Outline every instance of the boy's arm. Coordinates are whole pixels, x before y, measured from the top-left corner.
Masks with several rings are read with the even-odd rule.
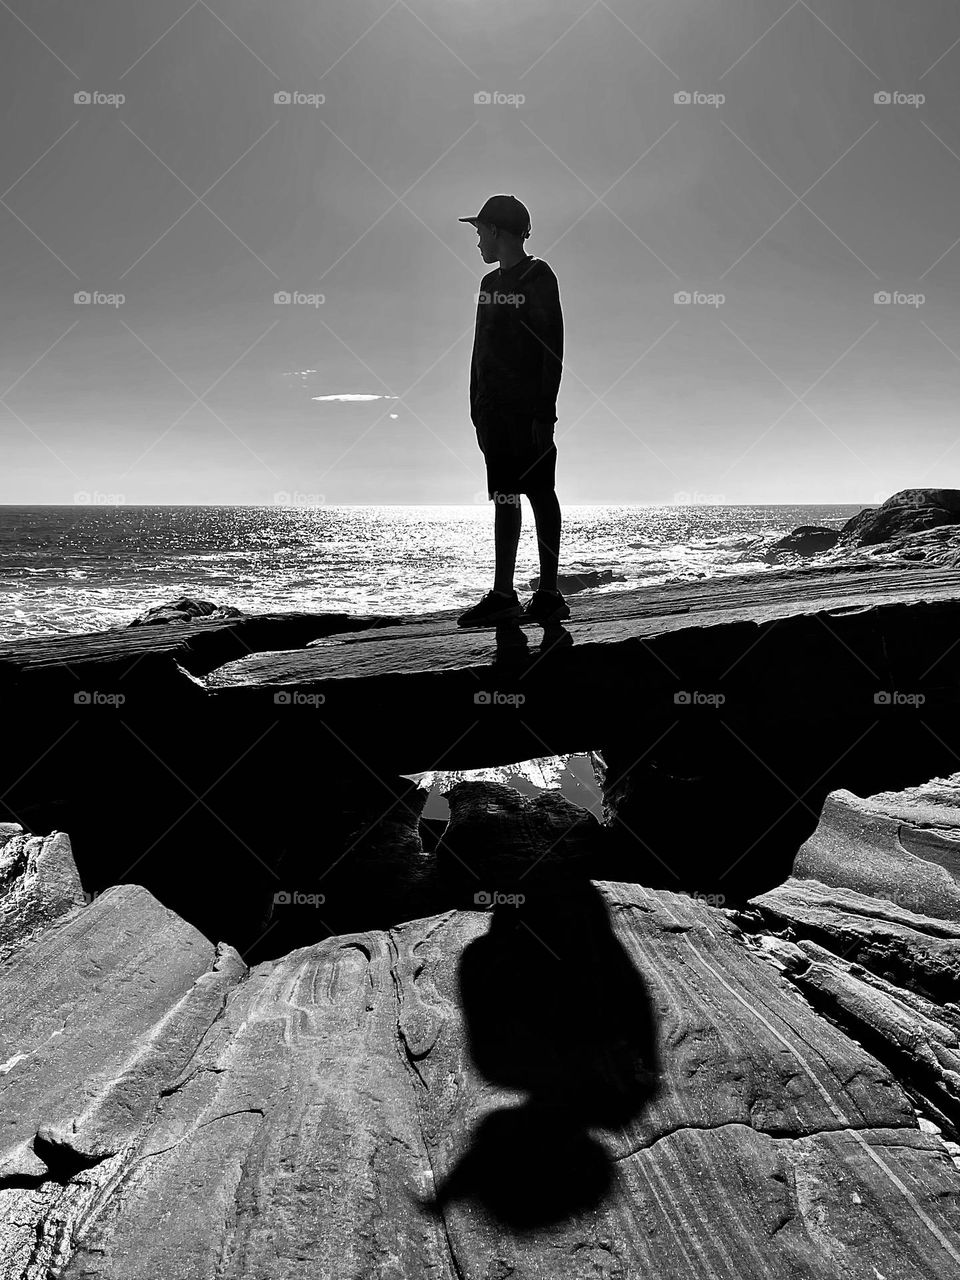
[[[478,358],[477,353],[480,324],[480,304],[478,300],[474,340],[471,361],[470,386],[470,408],[471,420],[476,427],[476,404],[478,384]]]
[[[542,358],[540,383],[534,415],[535,420],[553,424],[557,421],[556,403],[562,372],[563,344],[563,320],[557,278],[550,272],[539,278],[531,287],[526,323],[537,339]]]
[[[470,408],[471,420],[475,423],[475,415],[477,384],[477,367],[476,346],[475,343],[471,363],[470,388]]]

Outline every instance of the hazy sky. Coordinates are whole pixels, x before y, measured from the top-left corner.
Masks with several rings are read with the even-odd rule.
[[[497,191],[517,194],[532,211],[529,251],[548,260],[559,278],[566,328],[565,368],[558,404],[558,493],[562,502],[872,502],[910,485],[960,486],[960,5],[942,0],[540,0],[271,0],[50,3],[13,0],[1,7],[0,261],[0,501],[220,502],[468,503],[483,486],[483,466],[468,412],[469,362],[481,262],[473,229],[457,222]],[[274,102],[274,94],[324,95],[324,101]],[[277,305],[278,291],[315,299]]]

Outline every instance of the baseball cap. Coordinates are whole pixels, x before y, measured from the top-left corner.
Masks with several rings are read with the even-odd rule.
[[[499,228],[524,236],[529,233],[531,224],[529,212],[524,204],[512,195],[501,194],[490,197],[476,216],[459,218],[459,221],[475,225],[480,221],[495,225]]]

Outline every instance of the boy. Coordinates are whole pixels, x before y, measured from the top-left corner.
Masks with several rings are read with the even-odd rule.
[[[555,490],[556,446],[553,441],[557,394],[562,373],[563,321],[556,276],[546,263],[525,253],[523,243],[530,234],[530,216],[525,206],[511,194],[490,197],[476,216],[458,219],[476,226],[479,250],[485,263],[499,262],[499,268],[483,276],[478,302],[470,387],[471,416],[486,466],[488,495],[495,503],[495,576],[493,590],[458,619],[458,626],[478,626],[520,618],[548,624],[570,617],[570,610],[557,588],[561,514]],[[520,493],[526,493],[533,509],[539,544],[540,586],[522,610],[512,583],[521,526]]]

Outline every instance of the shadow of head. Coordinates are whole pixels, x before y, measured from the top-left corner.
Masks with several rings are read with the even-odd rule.
[[[556,1222],[598,1204],[612,1188],[614,1163],[591,1130],[621,1128],[637,1118],[657,1090],[658,1071],[654,1017],[645,984],[614,934],[606,904],[591,882],[580,879],[537,894],[535,902],[495,908],[489,931],[465,947],[458,970],[467,1051],[478,1074],[490,1084],[527,1095],[524,1103],[488,1113],[470,1135],[468,1146],[436,1191],[432,1209],[465,1197],[482,1205],[502,1224],[518,1229]]]

